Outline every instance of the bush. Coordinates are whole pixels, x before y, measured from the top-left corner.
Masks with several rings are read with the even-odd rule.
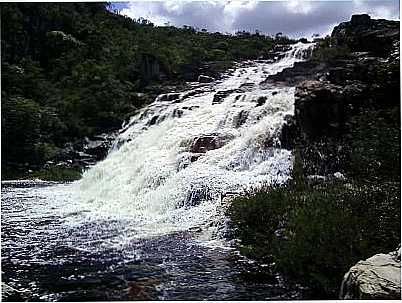
[[[400,177],[400,139],[399,113],[399,107],[389,110],[381,110],[377,111],[371,110],[365,110],[360,114],[352,118],[348,126],[350,130],[347,137],[347,144],[350,145],[350,160],[347,167],[349,174],[355,178],[363,179],[371,181],[387,181],[398,180]]]
[[[379,252],[388,252],[395,248],[399,242],[400,218],[400,185],[391,183],[376,187],[358,184],[328,184],[315,188],[307,185],[298,189],[293,185],[286,187],[269,187],[245,197],[235,199],[228,210],[228,214],[235,228],[236,235],[241,241],[240,251],[247,256],[265,262],[270,260],[276,263],[278,270],[306,284],[329,298],[336,298],[343,276],[347,270],[359,260],[367,258]]]
[[[345,58],[350,55],[351,51],[346,47],[317,47],[313,52],[313,54],[311,60],[316,61],[329,62]]]
[[[77,180],[81,178],[82,174],[80,170],[74,168],[56,167],[52,167],[48,169],[43,169],[39,171],[33,173],[28,176],[28,178],[37,178],[46,181],[54,181],[69,182]]]

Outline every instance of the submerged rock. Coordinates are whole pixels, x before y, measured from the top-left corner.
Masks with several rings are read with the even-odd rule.
[[[396,251],[385,254],[377,254],[364,261],[360,261],[345,274],[342,284],[340,294],[340,299],[401,299],[401,272],[400,257],[401,249],[400,246]]]

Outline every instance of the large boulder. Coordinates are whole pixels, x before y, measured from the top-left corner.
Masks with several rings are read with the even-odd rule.
[[[342,284],[340,294],[341,299],[396,299],[401,299],[401,274],[400,255],[401,251],[399,246],[397,250],[388,254],[377,254],[364,261],[360,261],[345,274]]]
[[[331,43],[333,46],[346,47],[353,51],[362,52],[368,51],[379,56],[385,56],[389,55],[393,47],[393,43],[399,39],[399,21],[395,21],[380,19],[376,20],[370,18],[370,16],[366,14],[360,15],[353,15],[350,21],[341,23],[335,27],[331,35]]]

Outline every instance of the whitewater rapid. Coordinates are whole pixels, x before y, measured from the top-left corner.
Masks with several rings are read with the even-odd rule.
[[[221,197],[227,193],[241,193],[273,182],[282,183],[288,179],[292,164],[292,152],[280,148],[279,135],[286,115],[294,115],[294,87],[268,88],[261,84],[269,75],[273,75],[308,57],[315,45],[298,43],[292,46],[281,59],[273,63],[269,61],[246,62],[224,75],[222,80],[207,84],[192,83],[193,90],[159,96],[153,103],[139,111],[122,129],[113,147],[106,158],[85,172],[82,179],[70,186],[70,203],[66,203],[68,211],[81,214],[80,220],[119,219],[127,220],[132,227],[130,236],[143,238],[209,225],[213,222],[221,220]],[[205,137],[214,138],[222,143],[217,148],[194,154],[194,142]],[[215,97],[216,93],[223,95],[221,99]]]

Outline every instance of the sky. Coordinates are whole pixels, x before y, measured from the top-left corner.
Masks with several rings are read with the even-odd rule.
[[[156,25],[161,26],[168,24],[180,27],[187,25],[213,32],[233,33],[244,30],[251,32],[258,30],[262,33],[273,35],[280,32],[294,38],[303,37],[309,38],[314,34],[326,35],[331,33],[333,27],[341,22],[350,20],[351,14],[367,13],[373,18],[379,18],[399,20],[399,0],[355,0],[345,1],[341,0],[309,1],[294,0],[284,1],[227,0],[208,0],[204,1],[190,0],[181,0],[149,1],[144,0],[128,2],[113,2],[113,8],[118,9],[121,14],[136,19],[141,17],[149,20]]]

